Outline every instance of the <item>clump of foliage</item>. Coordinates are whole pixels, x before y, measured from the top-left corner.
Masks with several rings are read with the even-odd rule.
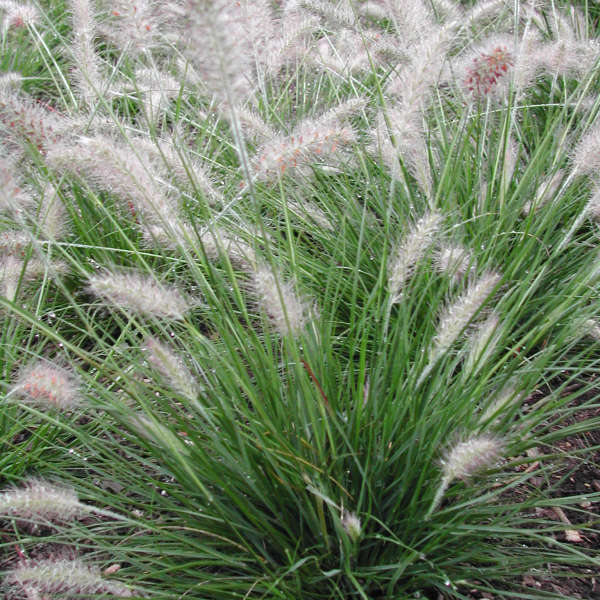
[[[545,2],[413,0],[241,0],[72,1],[0,4],[2,18],[0,252],[2,478],[12,486],[0,498],[5,558],[4,592],[11,598],[81,597],[226,598],[465,598],[479,590],[499,598],[552,597],[521,582],[531,573],[568,577],[576,570],[598,569],[600,555],[581,537],[597,532],[596,493],[553,499],[561,467],[556,442],[599,425],[591,410],[600,336],[597,225],[599,214],[598,44],[592,12]],[[559,506],[564,520],[550,520],[542,508]],[[45,492],[58,503],[50,511],[39,498]]]

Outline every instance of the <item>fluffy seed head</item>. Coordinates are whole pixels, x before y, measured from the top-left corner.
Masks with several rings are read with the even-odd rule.
[[[14,393],[18,394],[23,402],[64,410],[70,410],[76,407],[80,402],[79,383],[74,375],[66,370],[51,363],[41,361],[28,366],[24,369],[13,388]]]
[[[27,593],[26,598],[31,598],[31,590],[41,598],[58,595],[68,598],[85,597],[100,595],[111,597],[132,597],[133,593],[129,588],[120,583],[103,579],[98,569],[87,565],[82,560],[52,559],[37,561],[27,561],[22,563],[17,567],[6,573],[3,583],[7,600],[22,600]]]
[[[32,26],[39,22],[39,14],[37,9],[32,5],[26,2],[18,2],[10,0],[3,0],[0,3],[0,10],[4,11],[4,15],[0,29],[4,36],[9,28],[19,28]]]
[[[74,490],[37,479],[29,479],[23,488],[14,488],[6,491],[0,495],[0,518],[10,517],[15,518],[20,522],[25,523],[28,528],[34,531],[38,528],[40,521],[51,523],[63,523],[71,521],[91,512],[91,508],[79,502]]]
[[[105,135],[98,135],[91,137],[80,137],[75,143],[55,144],[48,153],[47,160],[50,165],[58,170],[70,172],[80,176],[96,189],[108,191],[116,195],[126,204],[129,211],[137,221],[139,214],[147,221],[160,223],[165,220],[174,218],[178,211],[176,200],[169,196],[163,184],[153,171],[151,160],[144,148],[131,148]]]
[[[507,408],[512,404],[515,404],[521,400],[522,396],[515,388],[512,383],[508,383],[497,392],[489,405],[480,417],[479,421],[484,427],[492,417],[496,416],[496,421],[502,416],[499,413]]]
[[[99,59],[95,51],[93,42],[95,31],[95,20],[90,0],[68,0],[72,12],[73,40],[71,47],[73,55],[74,75],[80,95],[85,105],[91,105],[94,99],[101,89],[101,83]]]
[[[482,46],[474,50],[465,60],[462,67],[459,67],[458,71],[462,78],[462,86],[468,96],[475,99],[480,99],[488,97],[496,97],[505,93],[509,79],[509,75],[515,62],[514,51],[509,41],[505,40],[492,38]]]
[[[172,319],[183,319],[183,315],[192,307],[176,288],[158,283],[153,277],[138,273],[125,273],[107,272],[102,275],[92,275],[88,281],[88,288],[91,293],[106,301],[109,305],[138,314],[152,317]]]
[[[465,371],[472,374],[483,366],[493,353],[498,343],[500,335],[499,325],[500,321],[497,314],[492,313],[478,328],[470,337],[469,351],[465,363]]]
[[[600,123],[587,132],[579,141],[574,150],[573,161],[573,175],[596,175],[600,170]]]
[[[585,210],[588,216],[593,220],[600,223],[600,187],[597,187],[593,192],[586,206]]]
[[[395,245],[390,254],[388,266],[388,289],[394,303],[399,302],[402,296],[402,289],[414,271],[416,264],[423,258],[434,241],[442,222],[441,213],[432,212],[425,215],[411,227],[400,241]]]
[[[475,262],[469,251],[464,247],[457,245],[443,245],[435,254],[435,265],[438,272],[443,273],[451,277],[454,282],[458,283],[470,270],[475,268]]]
[[[596,320],[592,319],[588,319],[585,323],[582,331],[597,341],[600,341],[600,323]]]
[[[353,513],[348,511],[343,511],[341,519],[342,526],[348,535],[349,538],[353,541],[357,540],[361,534],[361,522],[359,518]]]
[[[253,275],[252,282],[253,289],[258,299],[260,307],[265,311],[275,328],[281,335],[294,334],[300,333],[310,320],[311,313],[314,313],[314,308],[305,300],[298,297],[292,283],[284,281],[279,277],[267,266],[260,266]]]
[[[503,449],[503,444],[499,439],[485,435],[481,435],[472,437],[466,441],[458,443],[448,450],[441,462],[444,480],[448,482],[458,479],[466,480],[476,473],[492,465],[499,457]]]
[[[186,397],[192,400],[196,400],[198,386],[194,378],[182,361],[171,349],[154,338],[149,337],[146,339],[145,346],[149,362],[168,380],[175,390],[179,392]]]
[[[440,356],[451,346],[471,320],[499,282],[501,278],[497,273],[488,272],[470,284],[468,288],[458,299],[443,310],[439,323],[437,335],[434,342],[433,358]]]

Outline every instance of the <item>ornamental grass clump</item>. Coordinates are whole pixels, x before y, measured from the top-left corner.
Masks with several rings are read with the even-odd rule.
[[[65,491],[37,484],[7,491],[0,559],[8,598],[139,596],[147,588],[157,600],[414,598],[544,598],[546,585],[566,596],[594,597],[600,493],[578,483],[592,481],[597,448],[586,446],[597,432],[600,290],[598,242],[597,117],[600,110],[598,11],[592,3],[553,2],[426,0],[135,1],[38,0],[35,15],[18,27],[14,3],[0,2],[4,30],[0,56],[12,72],[0,79],[0,367],[2,474],[7,481],[65,481]],[[34,533],[23,527],[21,516],[41,525]],[[107,577],[115,565],[127,587]],[[36,494],[40,488],[54,502],[45,507]],[[573,589],[573,574],[591,575]]]

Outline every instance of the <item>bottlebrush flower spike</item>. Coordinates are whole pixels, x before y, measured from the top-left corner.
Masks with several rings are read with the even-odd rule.
[[[160,223],[177,215],[178,210],[177,201],[170,196],[164,184],[154,176],[151,160],[143,147],[133,149],[121,144],[107,136],[99,135],[92,137],[81,137],[75,143],[57,144],[48,152],[47,163],[58,170],[73,173],[81,177],[96,189],[109,191],[117,196],[126,204],[134,219],[140,215],[149,222]]]
[[[572,176],[583,175],[596,175],[600,170],[600,123],[587,131],[580,139],[575,147],[572,161],[573,167]]]
[[[471,270],[476,268],[476,263],[474,258],[470,252],[461,245],[442,245],[435,253],[434,263],[438,272],[443,273],[451,277],[454,283],[460,282],[465,275]]]
[[[100,63],[99,58],[95,51],[93,42],[95,33],[95,18],[90,0],[69,0],[72,15],[73,31],[73,41],[71,48],[75,70],[75,78],[83,104],[90,107],[97,95],[101,93],[102,81],[100,74]]]
[[[118,273],[108,271],[101,275],[92,275],[88,280],[88,290],[94,295],[104,300],[107,304],[127,312],[131,312],[145,316],[179,320],[184,318],[184,314],[192,308],[176,287],[160,284],[154,277],[135,272],[127,273]]]
[[[300,333],[309,322],[315,311],[314,307],[305,300],[298,297],[292,283],[283,281],[268,266],[259,266],[252,278],[252,286],[261,307],[269,317],[274,327],[281,335],[294,334]]]
[[[182,361],[168,346],[151,337],[147,337],[145,343],[145,349],[147,353],[149,363],[158,370],[158,372],[166,378],[174,389],[190,400],[196,400],[198,391],[198,385],[194,378]]]
[[[23,78],[21,74],[16,72],[8,72],[0,75],[0,94],[10,92],[20,88]]]
[[[441,461],[442,473],[442,478],[431,506],[425,517],[426,521],[438,507],[450,483],[456,479],[467,480],[478,472],[490,466],[497,460],[504,448],[504,444],[500,439],[482,434],[459,443],[448,450]]]
[[[121,583],[107,580],[101,577],[99,569],[88,565],[80,560],[54,559],[48,559],[39,561],[26,561],[6,573],[3,582],[7,600],[20,600],[24,598],[23,594],[32,590],[42,598],[58,595],[62,598],[79,598],[96,596],[125,598],[134,596],[132,590]]]
[[[53,524],[67,523],[94,512],[94,508],[81,503],[78,499],[73,489],[63,486],[56,485],[39,479],[30,479],[20,488],[14,488],[4,491],[0,496],[0,518],[13,518],[30,530],[34,532],[41,526],[52,523]]]
[[[470,337],[469,342],[469,352],[466,359],[464,369],[465,375],[472,375],[479,371],[489,359],[493,353],[499,341],[501,333],[499,328],[500,320],[497,314],[492,313],[478,328]]]
[[[172,25],[177,16],[177,11],[173,12],[169,7],[175,3],[157,2],[150,0],[111,0],[109,13],[98,28],[102,35],[123,52],[134,57],[159,47],[161,43],[161,29]]]
[[[200,74],[205,85],[219,100],[234,105],[244,104],[251,96],[256,86],[256,67],[254,57],[260,54],[259,40],[268,38],[270,33],[274,34],[270,8],[264,0],[242,0],[234,3],[227,0],[188,0],[186,14],[187,20],[186,55],[196,71]]]
[[[343,509],[341,517],[341,522],[343,528],[352,542],[356,541],[360,537],[362,532],[360,519],[352,512]]]
[[[488,272],[470,284],[467,290],[454,302],[444,309],[440,318],[437,332],[432,353],[432,362],[449,349],[460,334],[473,318],[481,306],[488,298],[501,279],[500,275],[492,272]]]
[[[401,300],[404,285],[412,274],[417,263],[423,258],[434,241],[442,223],[442,215],[436,211],[426,215],[414,224],[399,242],[392,248],[388,262],[388,290],[392,299],[392,303],[396,303]]]
[[[35,404],[44,407],[49,407],[61,410],[71,410],[79,405],[81,401],[78,381],[74,374],[61,367],[45,361],[40,361],[25,367],[21,373],[11,391],[19,396],[23,402]]]
[[[158,122],[161,116],[167,109],[171,100],[175,98],[179,95],[182,83],[167,73],[161,72],[156,69],[140,68],[135,71],[135,77],[131,85],[124,86],[129,90],[141,96],[144,106],[146,116],[151,123]]]
[[[11,150],[16,152],[25,147],[33,146],[43,154],[54,144],[67,137],[82,124],[81,120],[70,118],[62,115],[51,107],[36,103],[15,93],[6,92],[0,93],[0,120],[5,136],[5,141]]]
[[[207,202],[212,205],[223,203],[224,199],[222,194],[217,188],[212,178],[208,168],[202,161],[184,151],[188,141],[179,137],[177,134],[170,138],[159,138],[154,140],[147,136],[134,138],[132,142],[143,157],[147,157],[154,171],[155,177],[159,176],[164,179],[175,178],[178,185],[200,191],[205,197]]]
[[[4,14],[0,28],[1,35],[5,35],[9,28],[14,28],[28,27],[39,23],[39,14],[37,8],[26,2],[18,2],[10,0],[0,0],[0,9]]]
[[[496,438],[482,434],[478,436],[472,437],[465,441],[457,444],[448,450],[441,462],[443,475],[443,479],[449,483],[456,479],[467,480],[476,473],[492,465],[498,458],[503,448],[502,442]]]
[[[509,406],[521,401],[522,397],[522,394],[518,392],[512,383],[508,383],[497,392],[489,405],[480,417],[479,422],[482,426],[487,426],[489,421],[495,416],[494,422],[500,420],[501,412],[506,410]]]
[[[36,215],[42,233],[50,240],[57,240],[64,236],[67,228],[66,217],[66,211],[62,201],[58,194],[57,190],[52,183],[47,183],[44,189],[41,203]]]
[[[6,211],[15,215],[31,208],[34,203],[32,197],[23,185],[20,180],[17,167],[14,160],[0,157],[0,210]]]
[[[338,151],[345,146],[355,141],[355,134],[352,128],[343,124],[345,120],[364,106],[364,99],[348,101],[328,111],[316,119],[307,118],[300,123],[289,136],[280,135],[261,146],[254,161],[252,176],[253,180],[267,180],[276,181],[279,176],[296,173],[306,176],[311,172],[310,165],[327,159],[338,158]]]
[[[515,63],[514,50],[508,40],[498,39],[491,39],[484,46],[477,49],[466,59],[470,63],[464,68],[463,87],[467,94],[475,99],[481,99],[487,97],[496,97],[506,93],[509,80],[508,75]]]

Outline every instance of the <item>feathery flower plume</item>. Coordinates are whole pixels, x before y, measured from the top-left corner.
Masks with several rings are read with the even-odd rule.
[[[0,232],[0,255],[18,257],[22,257],[25,255],[25,251],[31,242],[31,238],[29,234],[21,230],[6,230]],[[4,258],[0,259],[0,264],[3,264]]]
[[[103,36],[123,52],[134,57],[159,47],[161,43],[161,27],[173,26],[177,21],[178,12],[175,8],[176,4],[172,2],[155,2],[151,0],[112,0],[107,4],[111,7],[108,16],[98,27]]]
[[[50,261],[46,261],[35,258],[30,258],[26,261],[16,256],[13,248],[13,253],[5,256],[0,256],[0,295],[4,296],[11,301],[15,300],[19,286],[38,278],[48,274],[57,277],[62,276],[68,272],[68,267],[64,262]]]
[[[42,233],[50,240],[57,240],[63,237],[66,231],[66,211],[58,192],[52,183],[47,183],[43,191],[43,194],[37,218]]]
[[[540,50],[537,56],[538,63],[548,72],[553,75],[572,77],[583,76],[591,72],[596,65],[600,55],[600,46],[597,40],[587,40],[561,39],[544,45]]]
[[[334,227],[330,219],[323,210],[313,203],[308,201],[299,202],[291,201],[287,201],[287,208],[301,219],[305,221],[313,222],[314,223],[324,230],[333,231]]]
[[[5,35],[9,28],[14,28],[28,27],[39,23],[39,14],[36,7],[26,2],[9,0],[0,0],[0,9],[4,14],[0,28],[1,35]]]
[[[464,90],[465,94],[475,100],[487,98],[495,98],[504,97],[507,93],[510,80],[510,74],[515,63],[515,54],[512,37],[492,36],[468,54],[456,67],[457,74]]]
[[[28,479],[22,488],[14,488],[4,491],[0,496],[0,518],[16,518],[20,523],[24,523],[28,528],[35,532],[42,523],[68,523],[94,511],[94,508],[81,503],[73,489],[64,486],[60,486],[38,479]]]
[[[600,223],[600,187],[596,187],[593,191],[591,196],[586,206],[585,211],[589,218],[593,220],[598,223]]]
[[[54,168],[76,174],[97,189],[109,191],[128,204],[129,209],[136,219],[139,213],[150,222],[160,222],[173,218],[178,209],[176,200],[170,196],[162,183],[154,176],[146,153],[140,147],[135,150],[119,144],[108,136],[98,135],[89,138],[83,136],[75,143],[57,144],[48,152],[47,161]]]
[[[66,117],[50,107],[45,107],[28,99],[23,98],[14,93],[2,92],[0,96],[0,124],[5,134],[5,142],[10,142],[10,148],[15,151],[32,146],[44,155],[50,147],[71,134],[81,124],[78,120]]]
[[[489,271],[470,284],[468,288],[455,302],[444,308],[441,314],[432,352],[432,363],[449,349],[472,319],[482,305],[488,298],[501,279],[500,275]]]
[[[473,7],[463,15],[462,14],[459,22],[455,21],[449,25],[455,28],[467,28],[472,29],[475,27],[482,27],[486,21],[497,20],[499,16],[503,15],[507,17],[512,16],[512,6],[504,0],[481,0],[473,5]]]
[[[377,65],[389,57],[397,57],[396,39],[377,30],[363,30],[359,31],[347,29],[342,29],[341,31],[322,37],[316,45],[313,59],[317,67],[336,74],[343,78],[371,69],[373,64]]]
[[[17,72],[8,72],[0,75],[0,95],[7,92],[13,91],[21,86],[23,78],[21,74]]]
[[[330,24],[337,26],[350,26],[355,24],[356,19],[352,5],[347,0],[343,0],[334,4],[326,0],[302,0],[301,4],[303,8],[317,14]]]
[[[3,584],[7,600],[22,600],[24,593],[32,590],[43,598],[58,595],[64,598],[77,598],[94,596],[117,597],[121,598],[134,596],[132,590],[119,582],[113,582],[102,578],[98,568],[87,565],[82,560],[53,559],[48,559],[39,561],[26,561],[6,573]]]
[[[45,361],[40,361],[27,366],[22,371],[11,391],[19,396],[23,402],[35,404],[41,406],[55,408],[61,410],[71,410],[80,404],[79,382],[74,374],[61,367]]]
[[[436,251],[434,258],[434,263],[438,272],[445,274],[451,277],[454,283],[459,283],[468,272],[476,269],[476,265],[475,260],[471,253],[464,247],[457,245],[444,245]]]
[[[361,521],[353,512],[342,510],[341,523],[343,528],[352,542],[356,541],[360,537],[361,533]]]
[[[157,172],[163,174],[165,179],[171,175],[176,179],[178,184],[185,187],[191,187],[202,192],[210,205],[222,204],[224,200],[222,193],[217,189],[207,167],[199,160],[195,160],[184,152],[185,140],[180,140],[176,137],[172,138],[159,138],[155,141],[145,137],[134,138],[135,147],[141,150],[143,155],[147,156],[152,165],[156,168]]]
[[[331,109],[316,119],[306,118],[296,127],[290,136],[280,135],[261,146],[254,161],[252,176],[254,180],[276,180],[280,176],[294,172],[306,176],[311,172],[310,165],[325,159],[337,158],[336,152],[342,147],[355,141],[355,134],[352,128],[343,124],[344,120],[361,109],[364,105],[363,99],[349,101]]]
[[[575,147],[572,162],[573,165],[572,176],[585,175],[596,175],[600,170],[600,124],[597,124],[586,132],[580,139]]]
[[[264,50],[258,54],[257,62],[262,72],[262,77],[276,77],[285,65],[301,61],[309,52],[312,46],[312,36],[318,25],[316,18],[299,10],[284,10],[282,17],[275,20],[274,27],[276,34],[262,40]]]
[[[393,178],[403,179],[403,174],[399,160],[401,158],[406,167],[415,179],[427,197],[431,197],[433,183],[431,177],[431,170],[428,150],[424,135],[422,114],[417,110],[402,110],[394,108],[388,108],[385,113],[381,110],[377,117],[376,126],[371,133],[372,142],[368,149],[369,153],[379,155],[390,171]]]
[[[510,405],[519,402],[522,398],[522,394],[517,391],[512,383],[508,383],[496,393],[492,401],[480,417],[479,422],[482,426],[487,426],[490,420],[495,417],[494,421],[499,421],[500,413]]]
[[[21,183],[18,174],[17,167],[14,161],[0,156],[0,210],[7,211],[16,214],[30,208],[33,204],[33,200],[31,196]]]
[[[119,309],[146,316],[179,320],[184,318],[184,314],[192,308],[176,287],[160,284],[154,277],[135,272],[127,273],[119,273],[106,271],[103,275],[90,275],[88,282],[88,290],[94,295],[102,299],[108,304]]]
[[[393,304],[401,300],[404,286],[413,273],[416,265],[426,254],[429,248],[433,243],[442,223],[442,215],[437,212],[432,212],[425,215],[410,228],[399,242],[395,244],[390,253],[388,260],[388,288]]]
[[[546,178],[538,187],[536,191],[534,200],[526,202],[522,208],[522,212],[525,216],[529,215],[532,210],[537,210],[544,206],[547,202],[557,200],[556,195],[565,175],[565,171],[562,169],[558,169],[554,174]]]
[[[173,388],[184,396],[191,400],[195,400],[197,396],[198,385],[194,378],[181,359],[166,345],[151,337],[147,337],[145,341],[145,349],[147,353],[149,363],[158,370],[160,374],[167,379]]]
[[[412,56],[420,51],[422,48],[417,49],[416,45],[425,40],[432,32],[436,28],[435,17],[429,6],[430,3],[423,0],[379,0],[379,4],[383,5],[386,18],[392,21],[397,34],[398,42],[396,43],[402,44],[404,52]]]
[[[185,444],[192,441],[183,439],[179,437],[168,427],[162,424],[153,417],[149,417],[144,414],[139,414],[129,418],[129,423],[133,430],[146,439],[162,448],[176,449],[177,453],[189,455],[190,453]]]
[[[95,33],[95,20],[90,0],[69,0],[72,15],[73,29],[73,41],[71,48],[75,70],[75,80],[82,100],[85,106],[91,106],[102,87],[102,79],[100,75],[100,65],[98,56],[95,51],[93,42]]]
[[[270,8],[265,0],[242,0],[238,2],[231,2],[227,0],[187,0],[188,51],[187,56],[211,93],[232,105],[242,104],[251,97],[256,85],[256,71],[254,58],[260,50],[257,44],[261,39],[268,39],[269,34],[274,34]]]
[[[503,444],[501,440],[487,435],[481,434],[459,443],[448,450],[441,461],[442,473],[442,478],[431,506],[425,517],[426,521],[438,507],[450,483],[456,479],[467,480],[476,473],[492,465],[499,457],[503,449]]]
[[[501,333],[499,326],[500,322],[498,315],[493,312],[477,329],[470,337],[469,342],[469,352],[465,361],[464,372],[469,375],[475,375],[489,359],[493,353],[499,341]]]
[[[132,85],[127,87],[133,91],[140,95],[143,101],[146,115],[150,122],[154,123],[158,121],[162,113],[166,111],[170,102],[179,95],[182,83],[167,73],[161,72],[156,69],[140,68],[135,71],[135,77]]]
[[[276,330],[283,336],[289,334],[293,335],[301,332],[308,323],[314,314],[315,308],[305,300],[298,297],[292,283],[284,281],[279,277],[268,267],[263,265],[258,267],[252,278],[252,288],[258,299],[260,307],[264,310]]]
[[[600,341],[600,323],[596,320],[592,319],[588,319],[585,323],[584,330],[588,335],[597,341]]]

